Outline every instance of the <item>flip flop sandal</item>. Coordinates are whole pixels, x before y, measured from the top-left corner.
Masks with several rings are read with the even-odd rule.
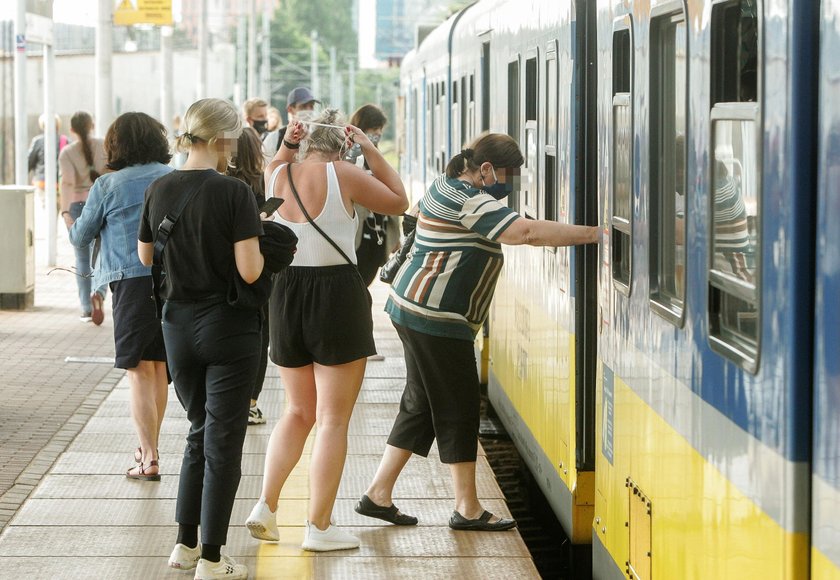
[[[416,525],[419,520],[415,517],[401,513],[395,505],[387,507],[380,506],[376,504],[365,494],[361,498],[354,508],[356,512],[362,515],[383,520],[401,526]]]
[[[141,447],[137,447],[134,452],[134,459],[136,463],[140,464],[142,461],[142,449]],[[158,457],[159,455],[159,450],[156,450]]]
[[[130,479],[148,481],[160,481],[161,479],[160,473],[150,474],[146,474],[146,469],[153,467],[159,467],[159,464],[157,460],[153,460],[147,465],[140,463],[138,467],[133,467],[128,469],[125,474],[126,478]],[[135,469],[139,470],[136,474],[131,472]]]

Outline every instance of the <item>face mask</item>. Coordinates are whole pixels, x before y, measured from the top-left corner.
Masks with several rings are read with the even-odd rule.
[[[513,190],[513,183],[501,183],[499,182],[495,173],[495,169],[491,166],[491,171],[492,171],[495,183],[491,185],[485,185],[483,175],[482,178],[482,183],[484,186],[484,190],[493,197],[499,201],[509,195]]]
[[[267,132],[267,128],[268,120],[253,120],[252,123],[253,128],[261,135]]]
[[[368,138],[371,142],[372,144],[376,145],[380,142],[381,136],[382,135],[374,134],[366,134]]]

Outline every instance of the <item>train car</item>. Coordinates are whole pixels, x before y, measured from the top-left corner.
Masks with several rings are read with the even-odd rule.
[[[840,51],[840,0],[824,0],[822,9],[820,68],[819,192],[816,246],[817,266],[816,291],[816,328],[814,346],[815,359],[812,497],[812,520],[811,577],[818,580],[840,579],[840,468],[840,227],[840,101],[840,78],[837,74]]]
[[[521,188],[508,202],[525,217],[602,226],[605,238],[600,249],[505,248],[505,262],[482,343],[490,358],[486,373],[490,400],[574,544],[592,544],[593,575],[598,578],[838,578],[840,495],[840,380],[837,301],[840,241],[830,225],[840,221],[837,174],[840,114],[836,75],[840,0],[817,3],[788,0],[580,0],[576,2],[485,0],[450,18],[434,45],[422,44],[402,75],[414,79],[424,58],[439,63],[446,29],[448,70],[442,105],[448,113],[448,150],[432,121],[433,103],[426,103],[426,118],[406,119],[423,125],[432,150],[426,154],[426,185],[444,168],[435,155],[451,153],[481,130],[505,132],[518,139],[526,158]],[[439,81],[425,80],[427,93]]]

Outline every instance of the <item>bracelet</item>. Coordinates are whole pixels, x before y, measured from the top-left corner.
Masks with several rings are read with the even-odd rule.
[[[283,139],[283,145],[284,145],[289,149],[299,149],[300,147],[300,143],[292,143],[285,139]]]
[[[70,215],[70,212],[66,210],[60,212],[60,217],[63,217],[65,214]]]

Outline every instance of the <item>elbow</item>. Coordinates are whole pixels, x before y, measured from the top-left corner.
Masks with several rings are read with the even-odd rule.
[[[409,202],[407,198],[403,197],[403,200],[399,207],[397,212],[393,215],[401,215],[405,213],[409,208],[410,206]]]

